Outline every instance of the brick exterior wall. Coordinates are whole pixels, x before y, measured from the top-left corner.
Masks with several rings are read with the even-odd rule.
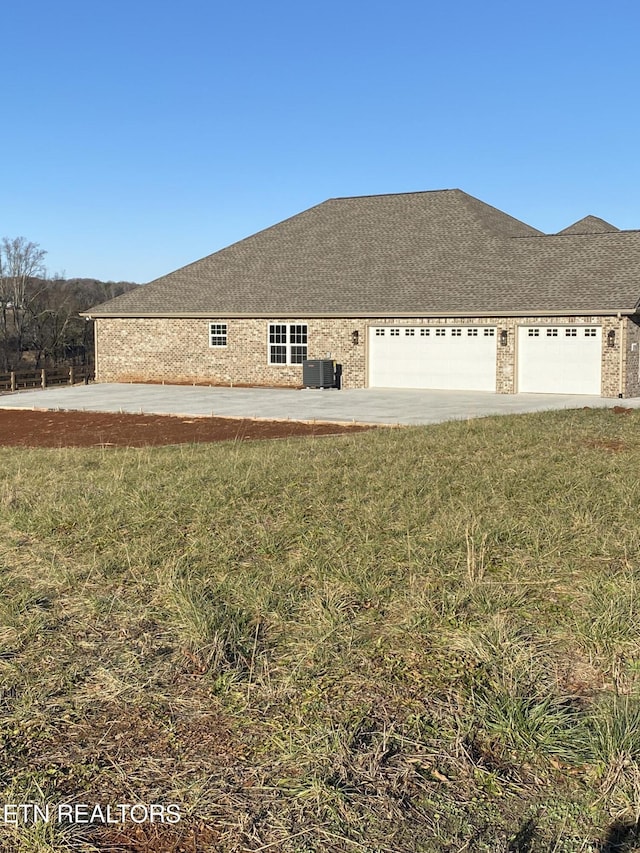
[[[628,317],[623,320],[625,337],[622,343],[624,384],[623,397],[640,397],[640,319],[635,317]]]
[[[302,380],[301,365],[269,365],[268,360],[268,327],[270,323],[306,323],[308,330],[308,358],[334,358],[342,367],[342,388],[366,388],[368,327],[382,325],[489,325],[497,327],[497,392],[508,394],[517,392],[517,327],[521,325],[597,325],[602,327],[602,396],[640,396],[640,322],[634,318],[596,317],[530,317],[521,318],[490,317],[476,318],[383,318],[367,319],[275,318],[265,319],[143,319],[105,318],[96,320],[96,354],[97,380],[101,382],[133,382],[202,383],[214,385],[301,386]],[[226,323],[228,332],[227,347],[209,347],[209,322]],[[615,333],[614,347],[608,346],[607,337],[612,329]],[[501,330],[507,331],[507,346],[500,345]],[[351,336],[358,331],[359,342],[355,344]]]
[[[97,380],[101,382],[134,382],[139,381],[203,383],[223,385],[301,386],[303,368],[299,365],[269,365],[268,360],[268,326],[272,323],[292,324],[303,323],[308,327],[308,358],[335,358],[343,367],[343,387],[362,387],[365,383],[365,334],[363,321],[312,319],[275,318],[267,320],[212,318],[208,319],[97,319],[96,324],[96,356]],[[224,347],[209,347],[209,322],[227,324],[228,345]],[[353,330],[359,330],[359,345],[352,344]]]

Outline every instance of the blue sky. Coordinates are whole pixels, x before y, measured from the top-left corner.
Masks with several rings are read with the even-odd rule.
[[[621,228],[640,228],[640,7],[636,1],[544,0],[532,4],[501,0],[436,2],[359,0],[237,0],[233,3],[201,0],[24,0],[3,7],[1,63],[3,121],[0,136],[0,236],[24,236],[46,248],[49,272],[114,280],[148,281],[331,197],[458,187],[549,233],[589,214],[601,216]]]

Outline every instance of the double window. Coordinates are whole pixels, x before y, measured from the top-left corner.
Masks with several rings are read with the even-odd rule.
[[[300,364],[307,359],[307,324],[269,324],[269,364],[277,365]]]

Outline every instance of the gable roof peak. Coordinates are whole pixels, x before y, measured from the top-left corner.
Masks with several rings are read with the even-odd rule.
[[[618,232],[620,229],[607,222],[603,219],[589,214],[566,228],[558,232],[558,235],[585,235],[605,233]]]
[[[456,188],[448,188],[450,189],[426,190],[407,191],[396,193],[375,193],[350,196],[338,196],[327,199],[330,201],[354,201],[368,199],[389,198],[397,198],[413,196],[422,196],[449,193],[461,193],[462,191]]]

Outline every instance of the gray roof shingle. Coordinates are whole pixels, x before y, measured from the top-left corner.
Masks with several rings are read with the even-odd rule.
[[[640,231],[614,231],[580,234],[567,229],[561,235],[547,235],[457,189],[427,192],[332,199],[128,293],[86,312],[89,316],[205,316],[209,317],[402,316],[422,315],[634,311],[640,295]]]

